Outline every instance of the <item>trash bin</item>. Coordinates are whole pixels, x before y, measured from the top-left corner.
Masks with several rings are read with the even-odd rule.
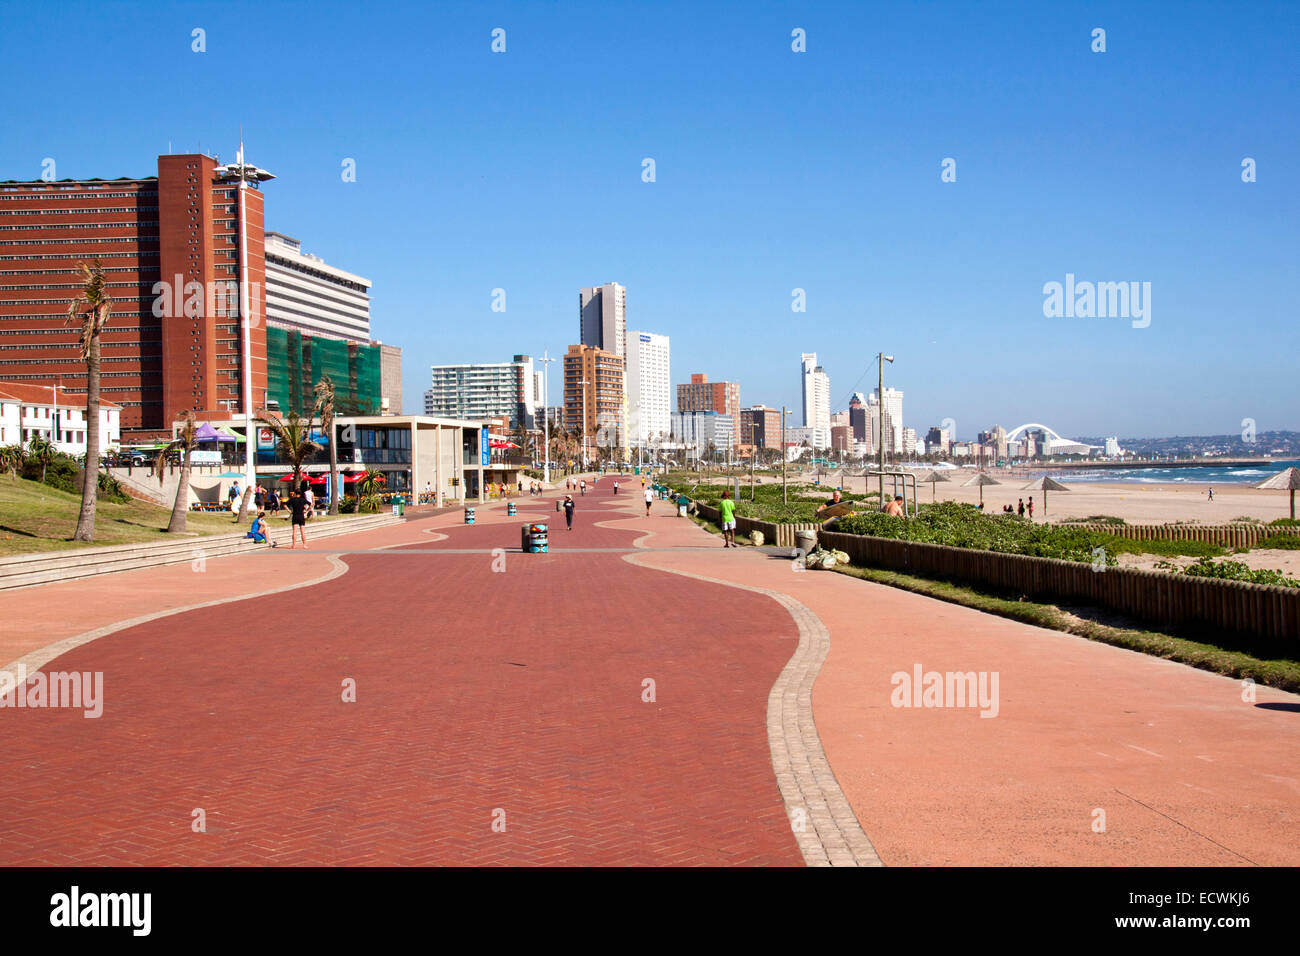
[[[464,524],[475,524],[475,509],[471,507],[466,507],[464,510]]]
[[[403,497],[399,496],[392,500],[392,513],[396,516],[403,516],[405,502]]]
[[[525,553],[548,553],[548,528],[547,524],[532,523],[521,526],[521,550]]]
[[[555,511],[558,513],[562,511],[563,503],[562,499],[557,499],[555,503]]]
[[[817,535],[815,531],[809,531],[801,530],[795,532],[795,542],[796,548],[800,549],[806,555],[811,553],[817,546]]]
[[[507,504],[507,516],[517,516],[517,508],[515,503],[512,501]]]

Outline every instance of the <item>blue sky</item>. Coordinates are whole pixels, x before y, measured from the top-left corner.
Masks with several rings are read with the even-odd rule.
[[[951,417],[963,439],[994,423],[1045,422],[1068,436],[1235,433],[1246,416],[1261,429],[1300,428],[1297,392],[1300,135],[1297,124],[1300,4],[1166,3],[534,3],[250,4],[4,3],[0,51],[6,94],[0,101],[0,179],[37,179],[44,157],[56,158],[59,177],[154,175],[158,153],[202,150],[232,159],[242,123],[250,160],[278,174],[266,189],[269,228],[301,238],[305,250],[373,279],[373,334],[404,349],[405,407],[418,410],[431,363],[507,360],[514,352],[560,355],[577,337],[577,289],[612,280],[628,286],[629,326],[671,335],[674,382],[697,372],[740,382],[742,404],[799,405],[798,354],[816,350],[831,377],[833,407],[875,384],[875,351],[895,354],[886,383],[905,389],[904,422],[920,430]],[[1135,330],[1127,319],[1044,318],[1042,285],[1070,273],[1082,280],[1151,282],[1151,326]],[[1258,182],[1241,182],[1242,158],[1257,160]],[[956,160],[957,182],[940,182],[942,159]],[[507,312],[491,312],[492,289],[506,289]],[[193,28],[206,30],[207,53],[191,52]],[[791,312],[792,289],[806,290],[807,312]],[[806,30],[807,53],[791,52],[794,28]],[[1090,50],[1095,27],[1106,29],[1106,53]],[[490,51],[496,27],[506,29],[506,53]],[[357,182],[341,180],[343,159],[356,160]],[[643,158],[655,159],[656,182],[642,182]],[[552,368],[552,403],[560,404],[560,374]]]

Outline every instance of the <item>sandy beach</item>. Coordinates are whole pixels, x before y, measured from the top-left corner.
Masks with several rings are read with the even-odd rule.
[[[1146,484],[1131,482],[1068,482],[1068,473],[1055,476],[1070,491],[1048,492],[1045,509],[1043,492],[1023,490],[1032,479],[999,474],[995,471],[989,474],[1002,484],[983,487],[984,510],[997,513],[1006,503],[1016,507],[1019,498],[1034,499],[1034,520],[1055,520],[1105,515],[1120,518],[1130,524],[1162,524],[1178,522],[1217,526],[1245,516],[1265,522],[1289,516],[1289,497],[1285,491],[1259,490],[1246,485],[1213,484],[1214,501],[1208,500],[1208,485],[1189,482]],[[944,473],[950,480],[932,485],[918,482],[918,498],[922,503],[949,500],[975,504],[980,500],[980,488],[963,486],[976,472],[972,469],[958,469]],[[864,490],[862,477],[847,477],[845,488],[858,493]],[[891,483],[886,479],[886,494],[892,493]],[[781,480],[767,477],[764,483]],[[829,484],[829,475],[822,479]]]

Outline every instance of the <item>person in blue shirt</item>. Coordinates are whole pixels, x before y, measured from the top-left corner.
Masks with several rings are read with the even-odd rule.
[[[245,536],[257,543],[267,543],[267,525],[264,511],[259,511],[250,528],[249,532]]]

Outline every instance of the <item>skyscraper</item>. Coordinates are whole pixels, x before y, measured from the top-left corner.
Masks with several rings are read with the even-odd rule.
[[[645,447],[654,436],[669,437],[671,426],[670,340],[668,336],[634,330],[626,333],[626,360],[627,430],[629,447]]]
[[[887,387],[884,391],[884,401],[882,406],[878,392],[873,390],[869,397],[869,405],[874,406],[877,413],[872,415],[873,443],[875,451],[879,450],[882,435],[886,452],[895,455],[904,454],[903,418],[902,408],[903,390]]]
[[[622,414],[625,407],[623,358],[612,353],[586,345],[571,345],[563,359],[565,416],[565,427],[581,430],[585,437],[585,457],[589,459],[598,453],[627,446]]]
[[[618,283],[607,283],[600,286],[580,289],[580,344],[597,348],[622,357],[626,356],[625,338],[626,332],[626,288]]]
[[[802,353],[801,358],[801,370],[803,405],[803,426],[811,429],[812,443],[815,448],[827,448],[830,444],[830,392],[829,379],[823,368],[817,364],[817,353]]]

